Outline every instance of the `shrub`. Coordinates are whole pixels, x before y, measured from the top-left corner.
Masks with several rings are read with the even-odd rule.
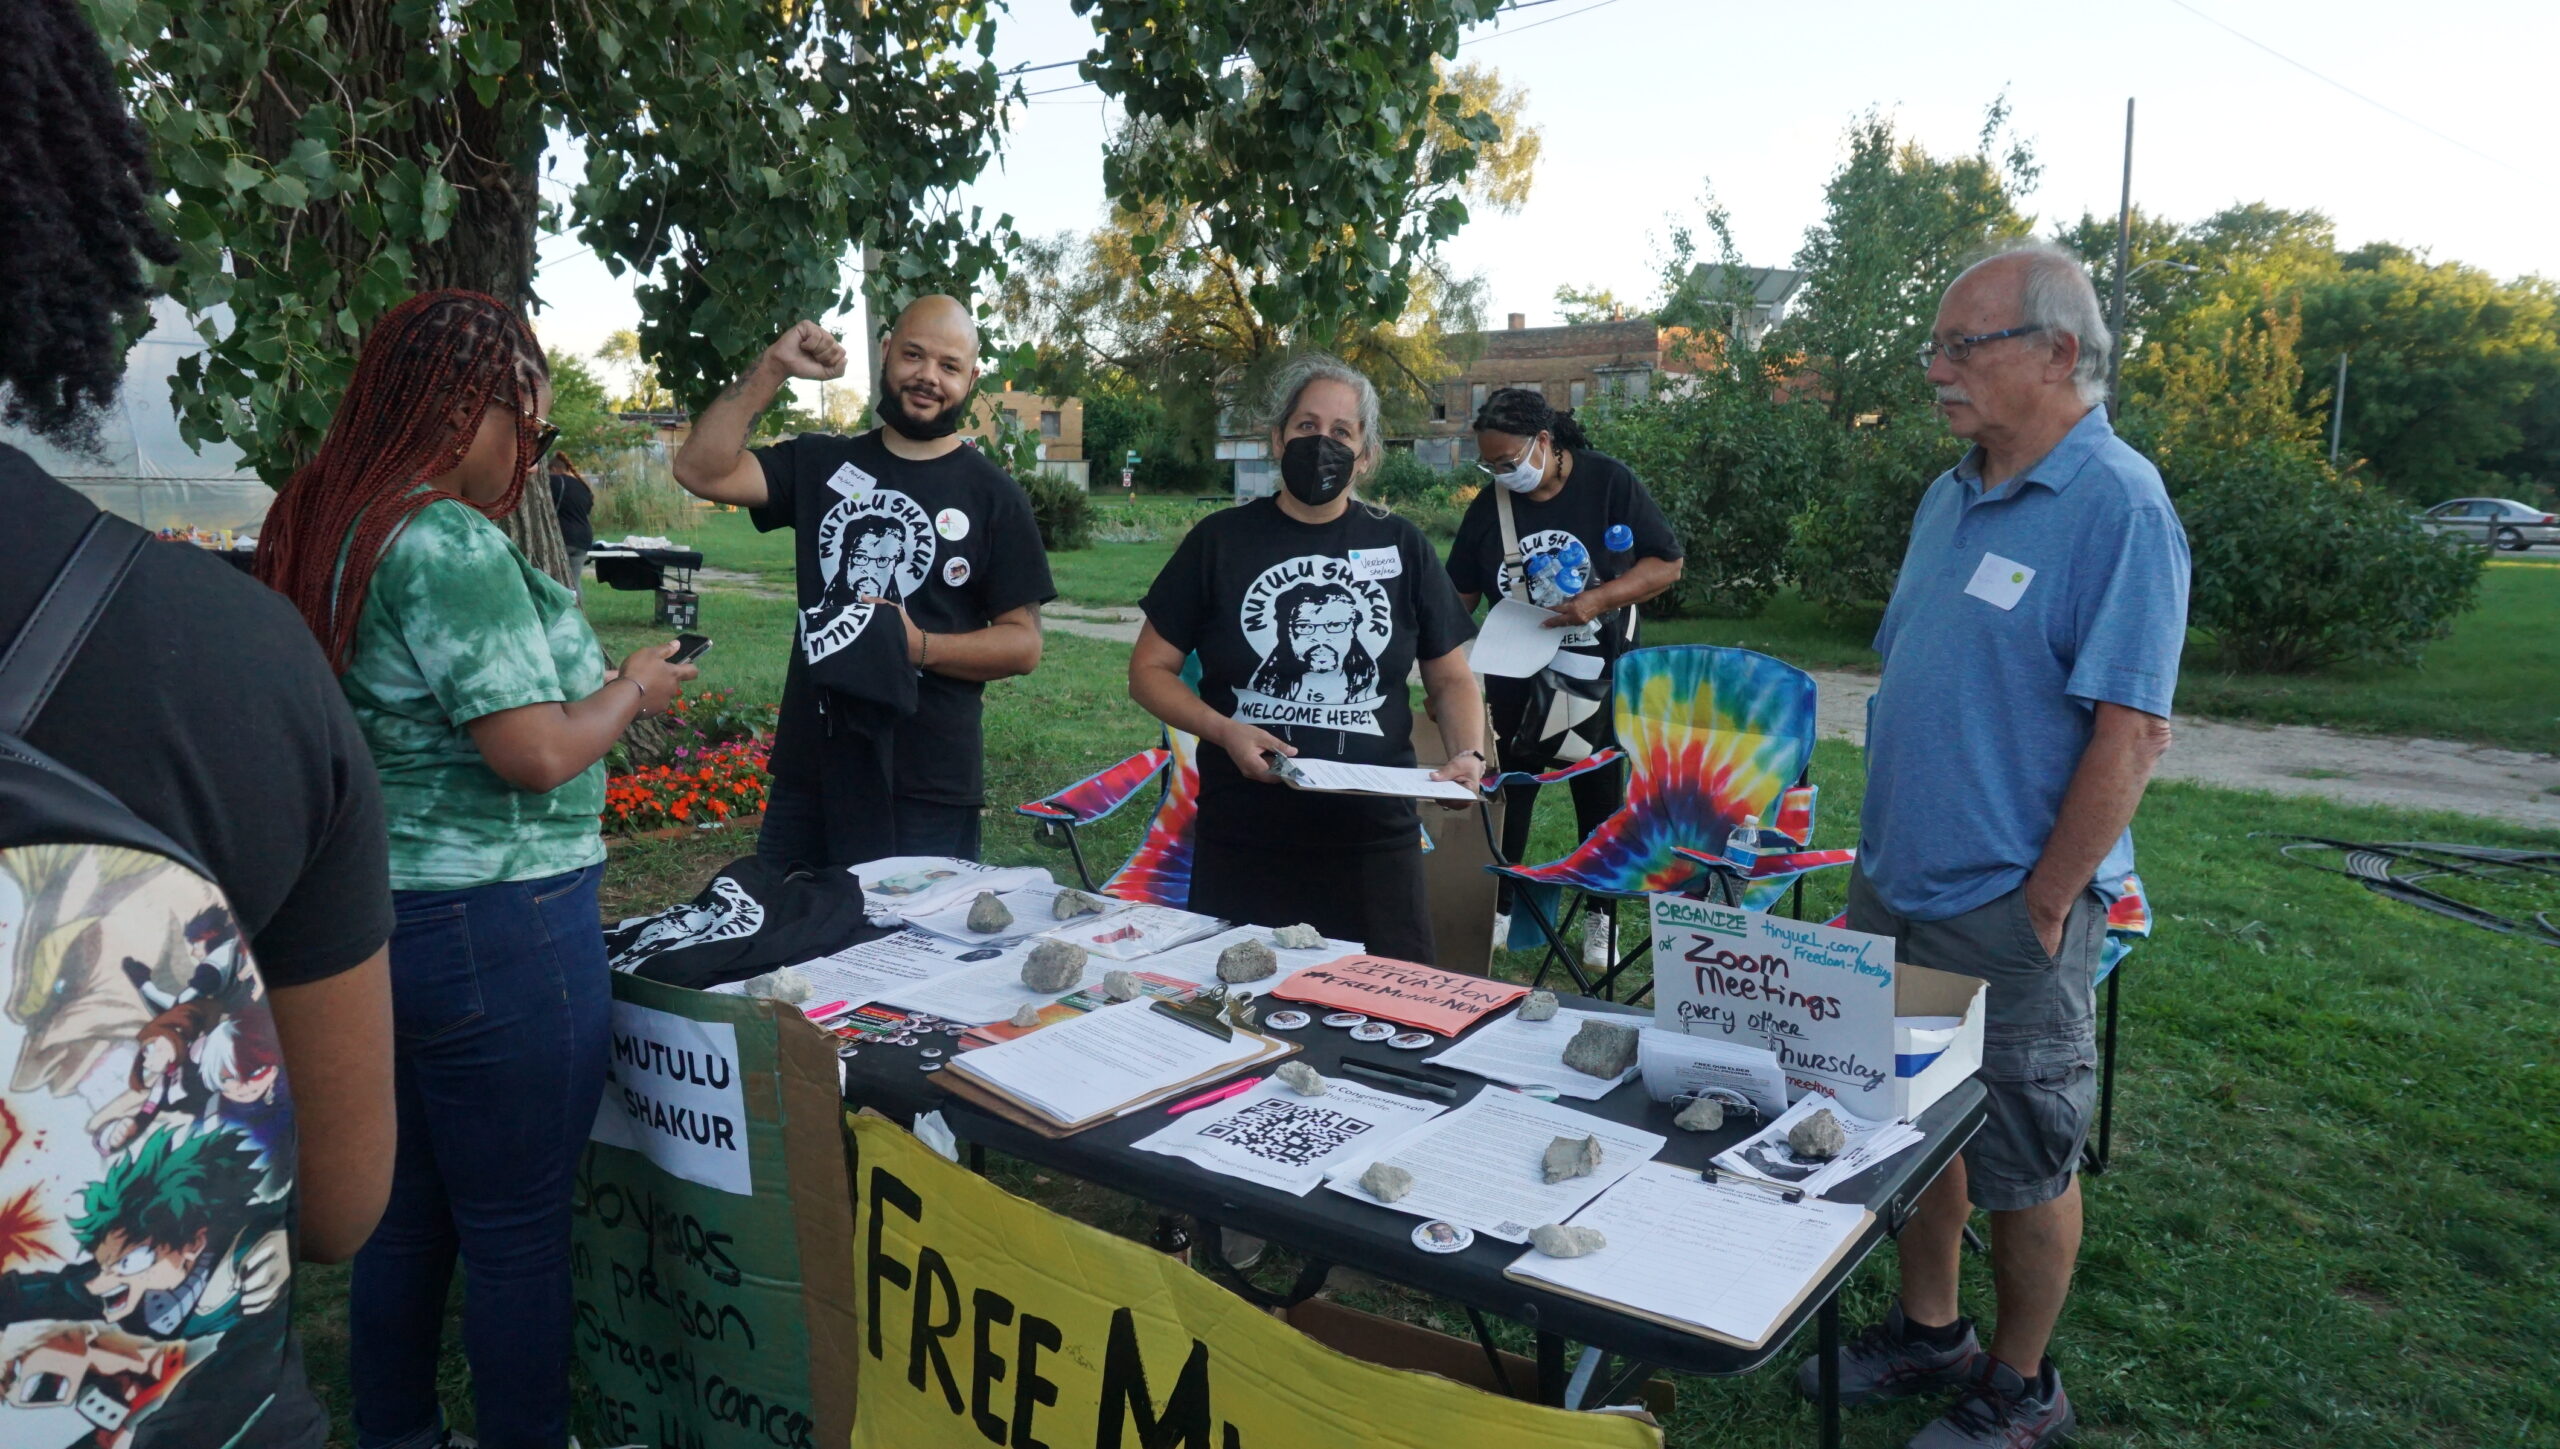
[[[590,522],[599,541],[634,535],[662,537],[689,530],[696,519],[695,500],[676,483],[662,449],[652,444],[583,455],[578,460],[595,496]]]
[[[722,746],[676,764],[652,766],[609,778],[601,828],[615,834],[685,825],[709,828],[764,810],[768,794],[767,749],[761,741],[743,741]]]
[[[1104,498],[1092,507],[1090,536],[1099,543],[1136,543],[1181,538],[1197,521],[1231,504],[1224,501],[1206,501],[1142,496],[1124,500]]]
[[[1662,615],[1700,614],[1739,617],[1755,615],[1783,582],[1792,521],[1809,490],[1829,471],[1839,450],[1838,431],[1813,404],[1774,404],[1763,390],[1707,373],[1689,391],[1614,405],[1593,417],[1588,429],[1596,449],[1626,464],[1658,502],[1685,552],[1682,579],[1647,608]]]
[[[2189,447],[2178,454],[2173,490],[2194,558],[2190,624],[2210,634],[2224,665],[2253,671],[2296,672],[2352,660],[2407,661],[2474,604],[2484,554],[2420,529],[2393,495],[2342,477],[2296,444],[2260,442],[2211,452]]]
[[[1929,485],[1961,456],[1964,444],[1948,435],[1933,417],[1923,414],[1894,417],[1835,436],[1837,449],[1830,476],[1816,484],[1795,523],[1786,565],[1804,598],[1835,618],[1871,610],[1888,601],[1908,544],[1913,516]]]
[[[733,691],[711,690],[688,694],[680,692],[661,714],[636,722],[606,758],[609,775],[651,767],[678,765],[724,746],[770,738],[777,721],[779,707],[775,703],[746,704]]]
[[[1043,473],[1029,473],[1019,479],[1029,497],[1044,549],[1052,552],[1087,548],[1091,544],[1091,501],[1086,491],[1071,483]]]

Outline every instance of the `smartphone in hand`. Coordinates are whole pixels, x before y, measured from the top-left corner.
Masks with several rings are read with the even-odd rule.
[[[677,647],[668,662],[676,664],[690,663],[708,650],[713,642],[709,637],[691,633],[677,635],[676,641]]]

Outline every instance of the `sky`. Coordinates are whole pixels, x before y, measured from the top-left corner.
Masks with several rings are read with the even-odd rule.
[[[2378,0],[2117,0],[2107,6],[1982,0],[1962,7],[1867,0],[1747,7],[1724,0],[1543,0],[1471,31],[1459,60],[1493,67],[1528,92],[1523,119],[1543,132],[1543,159],[1530,200],[1514,215],[1482,209],[1445,251],[1458,273],[1484,275],[1491,324],[1520,311],[1532,326],[1555,322],[1557,286],[1606,287],[1638,305],[1651,300],[1669,222],[1694,220],[1705,187],[1727,208],[1748,262],[1784,266],[1821,215],[1823,186],[1843,158],[1848,127],[1872,108],[1936,153],[1970,151],[1992,99],[2007,96],[2013,131],[2032,143],[2043,173],[2022,204],[2043,233],[2088,211],[2113,217],[2122,179],[2126,99],[2136,99],[2133,199],[2146,213],[2185,222],[2245,200],[2328,213],[2344,246],[2384,239],[2504,275],[2560,276],[2560,164],[2548,145],[2550,69],[2560,50],[2560,5],[2550,0],[2451,0],[2421,8]],[[1113,111],[1067,67],[1027,76],[1003,155],[968,195],[1030,235],[1092,230],[1106,217],[1100,165]],[[570,236],[544,239],[538,287],[551,306],[536,322],[548,345],[583,352],[638,319],[631,292]],[[1011,0],[994,54],[1002,67],[1075,59],[1092,34],[1064,0]]]

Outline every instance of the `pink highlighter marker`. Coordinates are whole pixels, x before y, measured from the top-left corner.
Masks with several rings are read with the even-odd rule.
[[[1180,1102],[1167,1109],[1169,1115],[1178,1115],[1222,1101],[1251,1089],[1263,1079],[1258,1077],[1248,1077],[1235,1082]]]

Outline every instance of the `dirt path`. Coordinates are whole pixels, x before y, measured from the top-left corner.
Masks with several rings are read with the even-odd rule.
[[[2161,767],[2160,778],[2332,800],[2339,803],[2457,811],[2560,832],[2560,757],[2443,740],[2360,735],[2312,726],[2262,725],[2185,717],[2176,723],[2174,745]],[[1818,715],[1823,736],[1863,745],[1867,700],[1876,687],[1875,675],[1820,670]],[[1043,613],[1051,630],[1126,644],[1138,637],[1138,610],[1053,603]]]

